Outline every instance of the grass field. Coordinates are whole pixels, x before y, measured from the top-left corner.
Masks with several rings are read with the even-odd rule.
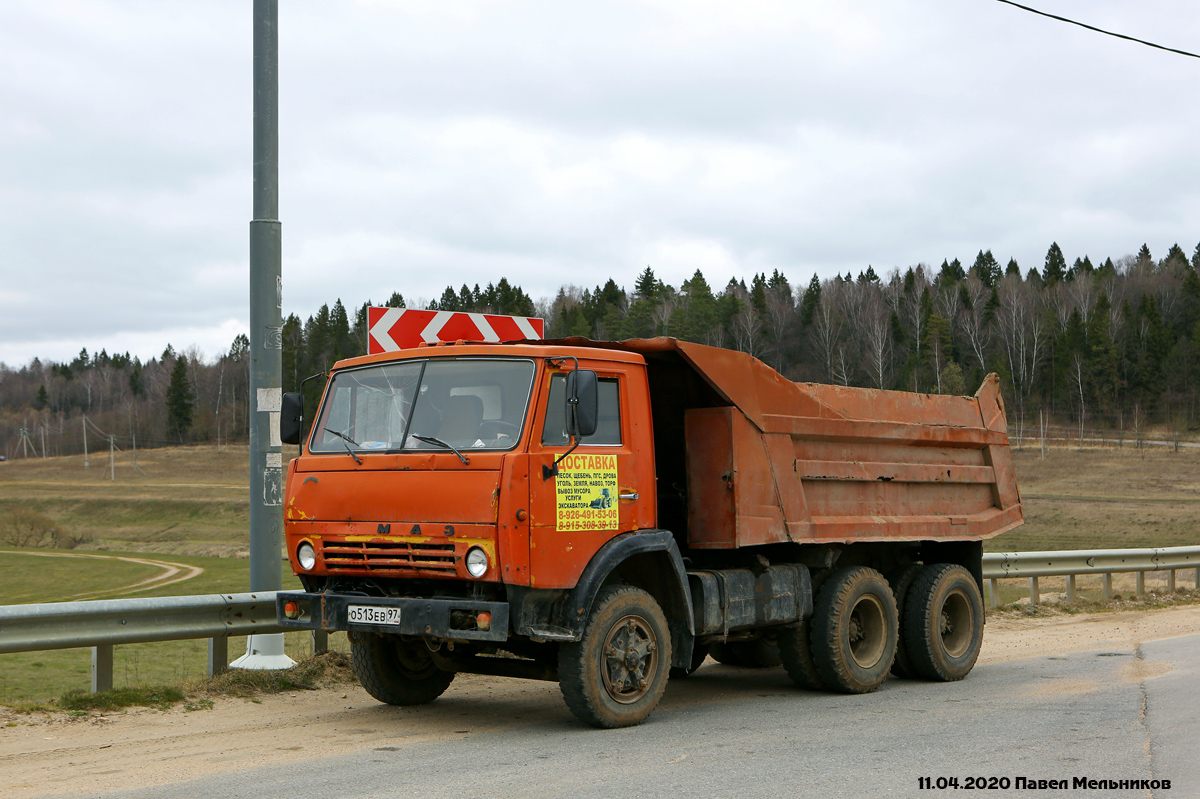
[[[144,476],[119,460],[114,481],[104,469],[105,457],[93,456],[90,469],[83,469],[82,457],[18,460],[0,464],[0,517],[17,506],[48,514],[63,531],[93,539],[70,552],[0,549],[0,579],[6,590],[4,603],[61,601],[83,596],[156,596],[245,591],[248,584],[248,527],[247,448],[206,446],[144,451],[138,457]],[[1155,448],[1138,451],[1131,446],[1123,449],[1049,449],[1043,461],[1035,448],[1014,453],[1026,515],[1025,526],[986,542],[986,551],[1077,549],[1200,545],[1200,449]],[[0,656],[0,703],[43,700],[89,684],[90,650],[82,649]],[[203,675],[206,641],[191,641],[122,646],[115,649],[117,687],[180,682]],[[137,583],[165,574],[163,566],[137,562],[132,559],[163,561],[202,571],[191,579],[138,589]],[[288,634],[288,652],[295,658],[308,652],[307,634]],[[1003,602],[1013,601],[1024,589],[1019,583],[1003,586]],[[299,585],[285,562],[281,562],[285,588]],[[233,658],[244,652],[244,638],[229,643]],[[344,650],[345,637],[337,634],[330,643]],[[1042,590],[1057,590],[1049,580]]]
[[[1015,460],[1025,513],[1026,525],[985,543],[985,551],[1019,551],[1200,545],[1200,448],[1186,448],[1176,452],[1166,447],[1137,450],[1131,446],[1123,448],[1048,449],[1044,462],[1035,448],[1015,452]]]
[[[118,457],[114,481],[107,468],[107,455],[93,454],[85,470],[82,456],[15,460],[0,464],[0,514],[18,505],[43,513],[72,535],[93,538],[84,548],[223,557],[246,556],[248,549],[248,446],[216,447],[209,445],[140,451],[137,464],[145,474],[134,470],[131,463]]]

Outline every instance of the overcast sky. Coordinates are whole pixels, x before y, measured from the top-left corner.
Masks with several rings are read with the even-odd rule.
[[[778,268],[795,284],[873,265],[878,272],[991,250],[1000,261],[1040,267],[1054,239],[1068,257],[1119,258],[1147,243],[1156,258],[1177,241],[1190,256],[1200,238],[1200,62],[1055,22],[991,0],[532,2],[326,2],[281,1],[281,206],[285,311],[307,317],[325,302],[437,297],[447,284],[485,284],[505,276],[537,299],[565,284],[594,285],[611,276],[628,288],[645,265],[676,287],[699,267],[713,285]],[[68,360],[84,348],[154,357],[169,343],[215,356],[248,326],[248,236],[251,202],[251,2],[194,3],[7,0],[0,7],[0,361],[16,367],[34,358]],[[1041,9],[1178,48],[1200,53],[1200,5],[1193,0],[1026,0]]]

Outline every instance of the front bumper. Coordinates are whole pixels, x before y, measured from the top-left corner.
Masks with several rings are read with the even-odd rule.
[[[467,599],[387,598],[330,593],[279,592],[276,598],[278,623],[285,628],[332,631],[363,631],[468,641],[506,641],[509,636],[509,607],[507,603]],[[380,624],[348,621],[350,605],[378,608],[395,608],[400,612],[397,624]],[[287,618],[284,609],[287,602],[295,602],[301,614],[295,619]],[[491,621],[488,629],[479,629],[476,621],[480,613],[490,613]]]

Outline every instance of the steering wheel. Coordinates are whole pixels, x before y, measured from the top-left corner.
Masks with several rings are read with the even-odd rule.
[[[479,434],[481,438],[503,438],[516,439],[520,434],[520,426],[504,421],[496,419],[482,421],[479,430]]]

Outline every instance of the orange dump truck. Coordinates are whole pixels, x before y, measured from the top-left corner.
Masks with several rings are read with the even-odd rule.
[[[341,361],[334,367],[313,422],[288,470],[285,507],[286,550],[305,590],[278,594],[278,621],[291,628],[349,632],[354,669],[367,692],[384,703],[417,704],[435,700],[460,672],[556,680],[571,711],[588,725],[614,727],[639,723],[656,707],[669,676],[686,676],[710,655],[732,665],[782,666],[801,687],[860,693],[877,689],[889,674],[932,680],[959,680],[973,668],[982,640],[981,541],[1021,524],[1022,515],[997,377],[989,376],[974,397],[940,396],[791,382],[747,354],[665,338],[612,343],[573,339],[532,343],[437,345]],[[285,395],[280,437],[301,444],[304,415],[300,395]]]

